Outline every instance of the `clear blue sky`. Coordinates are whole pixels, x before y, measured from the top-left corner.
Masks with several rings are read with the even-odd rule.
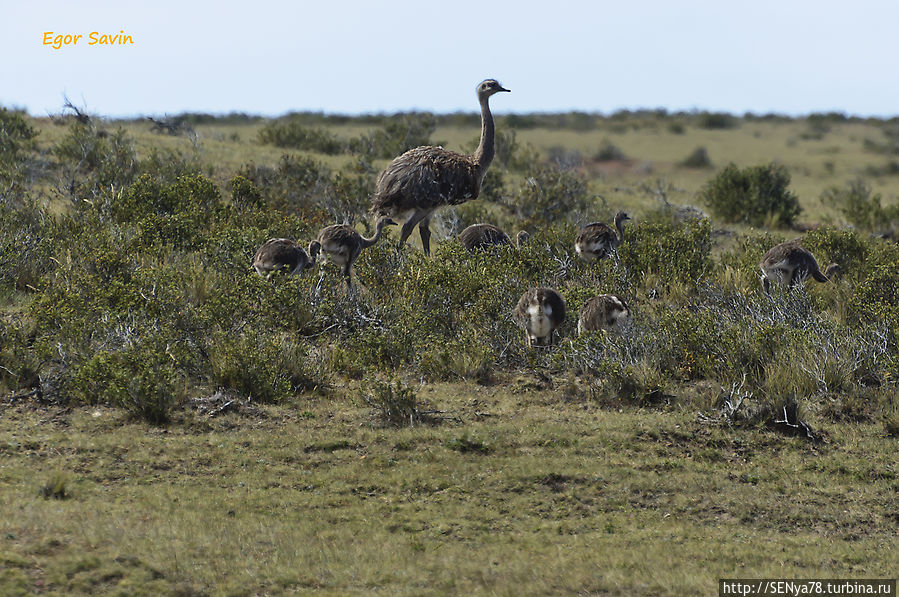
[[[899,0],[759,0],[736,2],[702,0],[482,2],[464,0],[368,2],[255,0],[118,2],[33,1],[4,3],[0,28],[0,106],[23,107],[36,116],[61,110],[63,93],[92,112],[112,117],[197,111],[218,113],[236,111],[272,115],[294,110],[357,113],[427,110],[439,112],[477,110],[474,86],[485,77],[497,78],[513,92],[493,99],[496,112],[562,111],[575,110],[609,112],[620,109],[656,108],[790,114],[831,111],[891,117],[899,113]],[[135,39],[133,45],[88,46],[90,32],[117,33],[121,30]],[[77,45],[55,50],[43,44],[44,31],[84,35]]]

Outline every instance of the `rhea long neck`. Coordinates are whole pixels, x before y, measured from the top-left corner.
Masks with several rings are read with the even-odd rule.
[[[376,232],[373,237],[369,238],[362,237],[362,247],[365,248],[369,247],[375,244],[379,239],[386,224],[386,220],[380,220],[377,224]]]
[[[475,162],[478,168],[482,180],[495,155],[494,136],[495,131],[494,122],[489,106],[489,96],[484,96],[479,98],[481,107],[481,121],[482,125],[480,141],[478,146],[473,156]]]
[[[623,226],[624,218],[620,218],[616,217],[615,224],[617,229],[618,235],[618,239],[619,243],[623,238],[624,234]]]

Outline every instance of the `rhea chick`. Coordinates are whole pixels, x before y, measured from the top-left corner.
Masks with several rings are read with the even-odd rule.
[[[352,227],[344,224],[328,226],[320,231],[318,238],[321,248],[327,259],[344,267],[344,274],[348,287],[352,287],[351,278],[351,267],[360,255],[362,250],[373,245],[380,239],[384,227],[390,225],[397,225],[390,217],[383,217],[378,220],[375,235],[369,238],[363,237]]]
[[[602,294],[589,299],[580,310],[578,324],[578,335],[591,331],[605,330],[622,333],[630,327],[633,317],[632,312],[623,299],[615,295],[609,294]]]
[[[625,212],[619,210],[614,219],[615,228],[600,222],[593,222],[580,229],[575,240],[575,250],[578,256],[585,261],[591,261],[608,257],[622,242],[624,233],[623,226],[624,221],[631,219]]]
[[[810,277],[821,283],[827,282],[832,277],[842,272],[839,265],[835,263],[829,264],[824,273],[820,271],[818,264],[813,255],[806,249],[800,245],[800,238],[773,246],[763,257],[759,265],[762,272],[761,278],[764,291],[769,294],[772,282],[779,286],[792,288],[803,283]]]
[[[472,251],[478,249],[486,249],[490,247],[506,245],[512,243],[509,237],[503,230],[496,226],[485,223],[470,225],[462,231],[457,237],[460,242],[467,250]],[[521,248],[529,239],[529,234],[523,230],[516,235],[516,247]]]
[[[522,296],[513,312],[513,320],[525,330],[528,347],[549,345],[553,344],[553,333],[564,322],[566,311],[565,303],[561,296],[553,289],[540,287],[528,290]]]
[[[304,270],[312,268],[321,247],[318,241],[312,240],[308,247],[308,252],[294,241],[286,238],[274,238],[265,242],[257,251],[253,260],[252,266],[258,274],[269,279],[275,272],[282,272],[288,275],[296,274]]]

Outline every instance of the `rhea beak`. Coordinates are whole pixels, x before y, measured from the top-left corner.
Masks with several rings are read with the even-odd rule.
[[[501,85],[498,90],[498,91],[509,92],[510,92],[510,90],[502,87]]]

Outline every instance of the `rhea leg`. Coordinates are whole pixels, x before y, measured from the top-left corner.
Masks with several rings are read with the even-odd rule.
[[[419,230],[423,249],[426,255],[430,256],[429,240],[431,235],[429,228],[430,218],[429,216],[421,220],[419,224]]]
[[[428,212],[421,210],[415,210],[408,218],[402,227],[399,243],[400,248],[404,245],[416,225],[428,216]]]
[[[348,260],[344,267],[344,274],[348,288],[352,290],[351,275],[351,269],[352,263]]]

